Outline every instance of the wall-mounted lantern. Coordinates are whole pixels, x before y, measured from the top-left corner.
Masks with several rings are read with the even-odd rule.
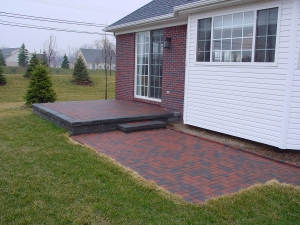
[[[163,42],[163,47],[166,48],[170,48],[171,37],[170,39],[170,37],[166,37],[164,41]]]

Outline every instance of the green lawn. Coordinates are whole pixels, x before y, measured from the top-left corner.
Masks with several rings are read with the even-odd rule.
[[[94,83],[94,85],[90,87],[88,86],[81,86],[71,83],[72,75],[70,74],[53,74],[51,75],[55,92],[57,93],[58,99],[57,101],[64,101],[87,100],[97,100],[105,98],[105,78],[104,73],[101,69],[96,71],[89,71],[90,76]],[[25,102],[23,98],[26,92],[29,83],[29,79],[23,78],[22,74],[15,74],[17,75],[10,74],[6,74],[7,85],[1,87],[0,92],[0,103],[5,102]],[[114,99],[114,92],[115,88],[114,84],[115,78],[115,73],[113,72],[112,76],[108,76],[108,99]]]
[[[69,139],[66,131],[34,115],[31,109],[23,107],[24,103],[22,96],[25,92],[28,81],[20,75],[6,75],[8,83],[6,87],[0,87],[0,213],[0,224],[113,224],[280,224],[299,224],[300,212],[300,188],[273,182],[255,186],[232,195],[209,200],[204,205],[196,205],[185,202],[180,198],[157,187],[154,183],[148,182],[129,169],[124,168],[109,158],[98,154],[90,148],[76,144]],[[58,95],[59,101],[97,99],[103,98],[103,74],[95,74],[91,76],[95,83],[94,87],[79,87],[69,82],[71,75],[53,75],[54,88]],[[114,77],[110,77],[110,98],[114,98]]]

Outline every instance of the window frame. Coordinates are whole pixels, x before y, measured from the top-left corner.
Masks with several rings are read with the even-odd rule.
[[[280,33],[281,21],[282,8],[282,4],[278,3],[274,4],[270,3],[262,3],[258,5],[246,6],[239,6],[232,8],[213,11],[197,14],[192,15],[191,21],[194,21],[195,25],[195,30],[191,38],[195,39],[194,54],[194,65],[203,66],[228,66],[247,67],[251,66],[258,67],[278,67],[278,58]],[[254,23],[253,27],[254,31],[253,38],[252,51],[252,55],[251,62],[212,62],[213,56],[213,33],[214,17],[223,16],[230,15],[228,14],[243,13],[247,12],[250,11],[254,11]],[[277,7],[278,9],[277,27],[276,34],[275,58],[274,62],[255,62],[255,55],[257,19],[257,12],[260,10],[275,8]],[[211,27],[212,25],[211,33],[210,62],[198,62],[197,59],[198,35],[198,21],[202,19],[206,19],[208,18],[212,18]]]
[[[152,101],[160,103],[163,100],[160,98],[161,99],[151,97],[147,97],[149,96],[150,87],[149,89],[150,79],[150,66],[151,48],[151,31],[162,30],[164,29],[155,29],[153,30],[149,30],[136,32],[135,35],[135,66],[134,85],[134,98],[145,100]],[[138,48],[138,34],[140,34],[141,33],[148,33],[149,37],[149,45],[148,68],[148,96],[145,96],[137,95],[137,79],[138,75],[137,73],[138,65],[137,67],[138,58],[137,54]],[[161,95],[162,97],[162,86],[161,88]],[[162,58],[163,56],[163,51],[162,53]]]

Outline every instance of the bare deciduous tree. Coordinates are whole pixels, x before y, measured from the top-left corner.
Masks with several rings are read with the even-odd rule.
[[[65,53],[61,50],[58,50],[56,54],[56,56],[54,64],[55,68],[60,68],[61,64],[63,60],[63,57]]]
[[[105,76],[106,83],[105,84],[105,99],[107,99],[107,71],[109,63],[109,54],[111,47],[112,49],[112,44],[110,40],[106,38],[106,35],[100,39],[96,40],[95,39],[94,45],[95,43],[96,49],[97,49],[101,50],[102,58],[104,64]]]
[[[116,54],[115,43],[114,45],[111,41],[110,47],[108,53],[108,61],[110,72],[110,77],[111,75],[112,64],[114,63]]]
[[[67,55],[69,62],[73,64],[74,65],[75,60],[79,50],[78,48],[68,46],[68,51]]]
[[[91,44],[85,44],[81,46],[80,49],[95,49],[95,45]]]
[[[100,58],[101,60],[101,56],[99,55],[97,55],[96,59],[95,57],[95,62],[96,68],[94,69],[99,69],[99,65],[101,62]]]
[[[51,68],[51,66],[54,66],[56,58],[57,52],[56,37],[52,35],[50,35],[50,38],[44,42],[44,51],[46,52],[49,68]]]

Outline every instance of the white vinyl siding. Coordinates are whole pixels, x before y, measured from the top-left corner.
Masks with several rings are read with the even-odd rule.
[[[294,59],[293,84],[291,102],[291,104],[289,116],[289,122],[287,138],[287,148],[290,149],[299,149],[300,147],[300,56],[300,3],[298,2],[297,10],[298,18],[296,38],[296,47],[294,52],[293,52],[295,61]]]
[[[7,58],[6,59],[6,65],[9,66],[19,66],[18,63],[18,51],[15,51],[12,55]]]
[[[190,15],[189,21],[187,51],[187,67],[185,95],[184,119],[184,123],[195,126],[231,135],[279,147],[282,147],[282,124],[284,113],[289,47],[293,0],[287,1],[269,1],[252,3],[196,14]],[[197,28],[199,19],[235,13],[271,8],[278,7],[278,22],[277,39],[275,59],[275,63],[256,63],[254,62],[242,64],[214,64],[214,62],[196,62],[197,34]],[[293,97],[292,109],[290,110],[291,116],[291,120],[295,121],[294,126],[298,126],[300,119],[299,113],[300,101],[299,92],[300,74],[298,69],[297,80]],[[296,132],[299,136],[299,128],[291,129],[293,138]]]

